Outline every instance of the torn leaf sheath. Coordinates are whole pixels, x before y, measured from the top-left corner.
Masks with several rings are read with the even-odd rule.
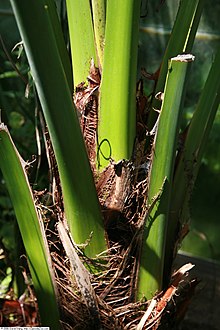
[[[88,157],[94,174],[96,170],[96,144],[97,138],[98,116],[98,98],[100,82],[100,77],[99,70],[94,66],[94,62],[92,61],[90,69],[90,73],[87,78],[88,82],[88,86],[83,82],[79,84],[76,88],[74,96],[74,102],[76,107],[78,111],[79,120],[82,132],[85,141]]]
[[[131,181],[131,169],[128,165],[127,161],[123,160],[115,164],[111,163],[100,175],[98,181],[96,185],[97,192],[101,206],[104,211],[105,220],[108,222],[111,218],[119,217],[123,212],[125,203],[130,193]]]

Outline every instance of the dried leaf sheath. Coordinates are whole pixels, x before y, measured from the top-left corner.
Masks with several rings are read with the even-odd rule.
[[[98,97],[100,81],[100,77],[99,70],[95,66],[93,61],[91,61],[90,72],[89,76],[87,78],[88,82],[88,86],[83,82],[79,84],[76,88],[74,96],[74,100],[79,116],[80,124],[84,139],[86,144],[87,152],[91,167],[94,174],[96,170],[96,154],[98,118]]]
[[[123,213],[124,209],[125,202],[128,197],[130,193],[132,172],[131,167],[127,161],[123,160],[117,163],[112,162],[100,175],[98,181],[96,185],[97,192],[101,206],[104,211],[105,220],[108,222],[113,220],[113,218],[120,218],[120,215]]]

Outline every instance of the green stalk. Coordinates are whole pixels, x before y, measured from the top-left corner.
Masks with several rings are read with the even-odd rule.
[[[189,127],[183,149],[176,168],[174,179],[172,199],[172,204],[170,210],[170,216],[167,245],[166,252],[167,250],[167,263],[171,261],[172,257],[172,253],[174,246],[175,235],[178,223],[179,222],[183,225],[185,217],[182,207],[186,204],[185,199],[189,200],[192,192],[193,186],[197,176],[206,142],[209,134],[219,105],[220,97],[220,81],[219,77],[220,57],[220,48],[219,48],[211,68],[203,90]]]
[[[105,36],[105,32],[106,4],[106,0],[92,0],[92,6],[93,20],[95,37],[96,47],[98,60],[100,71],[102,71],[103,63],[104,44]]]
[[[68,52],[66,47],[59,19],[57,14],[57,10],[55,5],[55,1],[51,0],[46,0],[44,4],[48,6],[48,10],[52,27],[56,41],[62,63],[65,73],[66,79],[67,79],[70,90],[71,94],[73,90],[72,70]]]
[[[74,85],[76,86],[80,83],[84,81],[85,82],[89,72],[90,65],[91,59],[94,59],[95,65],[97,65],[97,59],[95,45],[94,33],[93,29],[90,2],[89,0],[83,0],[79,1],[71,0],[66,1],[67,8],[68,20],[70,39],[72,59]]]
[[[176,152],[177,139],[182,109],[181,105],[188,62],[193,60],[193,55],[186,55],[181,57],[178,56],[173,58],[169,61],[169,65],[164,95],[158,128],[155,138],[155,143],[153,147],[153,155],[150,178],[148,201],[149,214],[146,219],[146,225],[144,231],[143,246],[140,266],[138,290],[139,297],[145,295],[148,299],[157,291],[162,289],[164,262],[164,252],[166,237],[171,190],[175,156]]]
[[[12,201],[19,227],[27,254],[29,265],[34,286],[38,301],[42,325],[51,327],[51,329],[60,329],[59,318],[59,312],[56,297],[55,283],[53,279],[53,274],[48,246],[47,245],[44,231],[40,224],[41,221],[37,212],[31,190],[25,170],[25,164],[15,147],[7,129],[5,125],[1,123],[0,126],[0,166]]]
[[[163,60],[160,71],[160,75],[157,84],[156,89],[156,93],[162,91],[163,91],[168,67],[168,60],[176,54],[187,53],[191,52],[195,37],[197,31],[204,5],[204,0],[193,0],[195,1],[187,0],[180,1],[180,6],[176,18],[169,41],[164,55]]]
[[[69,88],[56,40],[48,11],[48,5],[44,5],[44,0],[12,0],[12,5],[23,41],[40,100],[49,131],[58,165],[60,176],[64,203],[65,213],[70,229],[72,235],[76,243],[83,243],[89,238],[91,233],[93,233],[93,237],[86,249],[86,253],[91,256],[95,255],[106,249],[102,219],[101,213],[90,167],[83,139],[79,125],[77,114],[74,108],[71,94]]]
[[[204,5],[204,0],[181,0],[179,8],[176,18],[163,59],[160,69],[160,72],[155,91],[154,93],[163,92],[167,73],[168,65],[168,60],[177,54],[185,53],[189,53],[191,52],[198,26],[200,20]],[[153,127],[152,126],[155,120],[155,111],[153,111],[149,119],[149,127]],[[158,102],[155,98],[152,105],[152,108],[158,108]]]
[[[99,129],[98,135],[99,141],[99,152],[98,156],[102,167],[107,165],[110,158],[116,161],[123,159],[130,159],[132,152],[135,136],[136,108],[136,77],[137,63],[138,35],[139,27],[140,5],[141,1],[129,0],[131,1],[117,0],[112,0],[107,2],[107,11],[104,58],[101,87],[100,90],[100,106]]]

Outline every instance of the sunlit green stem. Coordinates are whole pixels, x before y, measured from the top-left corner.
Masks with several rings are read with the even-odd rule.
[[[163,277],[165,244],[166,240],[168,218],[174,163],[176,152],[177,139],[182,109],[181,105],[188,62],[193,60],[193,56],[188,56],[172,58],[169,63],[167,79],[166,81],[164,95],[158,128],[155,138],[155,143],[153,147],[152,164],[150,176],[150,180],[148,202],[149,213],[146,219],[146,226],[144,230],[143,246],[141,259],[139,279],[138,292],[139,297],[145,295],[148,299],[157,291],[162,289]]]
[[[172,197],[172,202],[170,210],[169,226],[167,244],[166,250],[167,254],[166,258],[167,264],[171,262],[173,255],[172,255],[174,247],[175,235],[178,224],[181,226],[185,220],[185,216],[182,207],[186,204],[185,199],[189,200],[191,196],[195,180],[197,176],[205,146],[219,105],[220,97],[220,81],[219,77],[220,57],[220,48],[219,48],[211,68],[203,90],[196,109],[186,135],[182,151],[175,172]]]
[[[86,82],[86,79],[89,73],[91,59],[93,59],[96,65],[98,65],[97,60],[93,27],[91,9],[89,0],[82,0],[78,1],[72,0],[66,0],[67,9],[69,30],[71,50],[72,57],[73,75],[74,85],[76,86],[83,81]]]
[[[102,167],[107,165],[110,158],[116,161],[123,159],[130,159],[132,152],[135,136],[136,106],[135,102],[136,92],[137,53],[140,9],[140,0],[136,1],[112,0],[107,2],[107,12],[105,42],[103,70],[100,94],[99,134],[98,136],[99,142],[99,147],[98,151],[99,165]]]
[[[94,28],[95,38],[97,53],[98,60],[100,71],[102,71],[103,63],[104,44],[105,38],[105,32],[106,12],[106,0],[92,0],[92,8],[93,16]]]
[[[195,1],[187,0],[181,0],[180,3],[179,8],[169,41],[167,45],[165,53],[161,64],[159,77],[156,86],[155,93],[159,92],[163,92],[165,83],[168,66],[168,60],[177,54],[185,53],[189,53],[191,52],[198,26],[200,20],[204,5],[204,0],[193,0]],[[152,111],[148,121],[149,129],[154,123],[155,117],[155,113],[156,112]],[[158,108],[158,102],[155,98],[153,102],[152,108]]]

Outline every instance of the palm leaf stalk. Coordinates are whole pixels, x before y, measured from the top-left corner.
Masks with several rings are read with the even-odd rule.
[[[98,131],[99,153],[99,164],[101,168],[105,167],[111,158],[116,162],[122,159],[131,159],[136,131],[135,127],[136,115],[136,84],[137,62],[137,52],[140,10],[140,1],[133,1],[113,0],[107,2],[107,8],[104,57],[101,86],[100,87],[99,124]]]
[[[92,7],[93,19],[96,48],[99,66],[100,71],[102,71],[103,64],[104,46],[105,37],[106,9],[106,0],[92,0]]]
[[[61,29],[59,18],[58,18],[56,5],[54,1],[48,0],[48,2],[45,2],[45,6],[47,6],[48,12],[50,16],[50,23],[53,30],[56,41],[57,46],[65,73],[66,78],[70,89],[70,92],[72,92],[73,88],[72,69],[71,64],[69,57],[69,56],[65,43],[63,33]]]
[[[92,20],[92,14],[91,10],[90,1],[88,0],[76,1],[68,0],[66,1],[67,9],[68,21],[69,29],[71,50],[73,71],[73,78],[75,87],[79,84],[86,81],[87,77],[89,73],[90,63],[92,59],[97,67],[97,63],[98,64],[96,52],[95,40],[93,27]]]
[[[192,1],[188,0],[184,0],[180,2],[179,8],[171,34],[167,46],[163,59],[160,71],[160,73],[155,92],[163,91],[163,87],[165,83],[168,66],[168,60],[176,54],[187,53],[191,52],[194,41],[200,20],[204,5],[204,0],[200,0]],[[184,16],[184,22],[183,18]]]
[[[155,94],[163,91],[166,79],[168,64],[169,59],[177,54],[186,53],[190,53],[192,50],[192,48],[200,20],[204,6],[204,0],[198,0],[194,1],[186,0],[181,0],[178,11],[172,31],[166,48],[160,68],[158,80],[156,84],[155,90]],[[149,128],[153,128],[154,123],[156,115],[154,111],[152,111],[148,121]],[[152,103],[152,109],[158,108],[159,104],[158,100],[154,99]]]
[[[2,171],[13,205],[27,255],[31,274],[38,301],[42,323],[54,329],[60,329],[59,318],[60,320],[58,304],[56,297],[56,289],[49,251],[41,218],[36,208],[32,192],[28,180],[25,168],[26,164],[22,159],[13,143],[7,128],[2,122],[0,125],[0,167]]]
[[[166,259],[166,263],[168,266],[173,258],[174,240],[177,234],[178,224],[181,228],[186,222],[186,218],[183,206],[188,207],[189,201],[198,172],[200,166],[205,145],[212,126],[219,105],[220,95],[219,67],[220,65],[220,48],[219,48],[212,65],[203,90],[189,126],[186,135],[183,147],[179,155],[174,178],[172,198],[172,204],[170,208],[170,217],[168,229],[166,249],[167,253]]]
[[[47,1],[47,4],[43,1],[12,0],[12,5],[21,35],[25,45],[26,52],[38,93],[51,138],[58,167],[61,181],[66,219],[67,219],[71,233],[77,243],[84,243],[90,236],[93,232],[93,238],[85,250],[92,257],[106,249],[102,219],[92,175],[76,112],[74,108],[70,91],[62,60],[60,56],[61,52],[57,45],[57,38],[54,34],[48,9],[51,1]],[[33,21],[39,22],[38,29],[33,25]]]
[[[148,299],[157,291],[162,290],[163,281],[164,259],[164,255],[167,231],[168,215],[172,185],[172,181],[178,134],[182,110],[181,105],[188,63],[194,59],[192,55],[185,55],[172,58],[169,62],[167,78],[164,93],[163,100],[158,127],[153,147],[153,158],[150,173],[150,178],[148,198],[148,209],[152,208],[146,218],[146,226],[144,230],[143,246],[140,264],[139,280],[138,287],[138,294],[140,298],[144,294]]]

